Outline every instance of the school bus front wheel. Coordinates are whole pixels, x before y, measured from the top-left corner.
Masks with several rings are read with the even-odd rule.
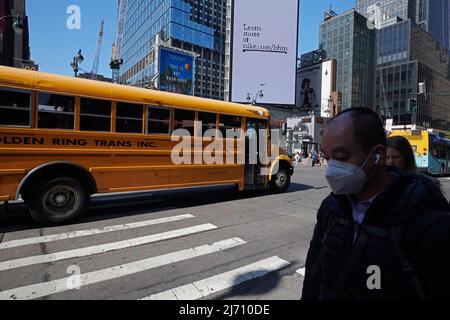
[[[58,224],[68,222],[80,217],[86,210],[89,200],[89,194],[85,185],[80,180],[70,177],[60,177],[49,179],[38,185],[34,185],[32,193],[27,201],[32,218],[37,222],[43,224]]]
[[[282,193],[286,192],[290,185],[291,180],[291,176],[288,171],[289,170],[285,167],[281,167],[277,173],[273,176],[270,182],[270,188],[271,192],[276,193]]]

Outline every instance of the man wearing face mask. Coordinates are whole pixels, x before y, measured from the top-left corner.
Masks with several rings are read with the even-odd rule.
[[[318,212],[317,221],[306,262],[306,272],[301,300],[372,300],[450,299],[450,208],[443,194],[431,181],[416,173],[401,173],[398,169],[386,167],[386,137],[382,122],[376,113],[369,109],[360,108],[346,110],[331,120],[324,132],[322,140],[322,150],[328,162],[326,177],[333,193],[324,200]]]

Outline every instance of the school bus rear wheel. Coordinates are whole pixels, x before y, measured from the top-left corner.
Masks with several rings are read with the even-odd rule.
[[[79,217],[85,212],[88,202],[88,193],[83,183],[76,179],[68,177],[61,177],[48,180],[43,183],[39,186],[34,186],[32,194],[29,201],[30,212],[34,220],[39,223],[48,224],[59,224],[71,221]]]

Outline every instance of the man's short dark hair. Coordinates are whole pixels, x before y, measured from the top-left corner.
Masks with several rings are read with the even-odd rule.
[[[329,125],[336,119],[337,119],[344,115],[348,114],[352,118],[354,127],[354,139],[355,143],[364,148],[365,152],[370,152],[371,149],[377,145],[387,146],[387,139],[386,134],[382,120],[376,112],[368,108],[351,108],[343,111],[330,120]]]

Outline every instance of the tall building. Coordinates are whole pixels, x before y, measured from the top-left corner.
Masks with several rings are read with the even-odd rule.
[[[415,19],[416,15],[416,0],[356,0],[355,10],[359,13],[363,15],[368,18],[374,18],[373,11],[377,5],[380,9],[379,15],[382,20],[388,20],[392,18],[399,17],[404,20],[409,19]]]
[[[450,0],[363,0],[356,0],[356,11],[370,19],[378,19],[382,21],[389,20],[398,17],[403,20],[412,20],[447,48],[450,49]],[[375,17],[377,13],[379,16]],[[379,10],[376,9],[378,6]]]
[[[120,81],[129,84],[145,83],[153,80],[157,73],[156,67],[158,58],[155,53],[154,46],[158,38],[166,45],[195,53],[197,57],[195,63],[195,89],[194,94],[197,96],[222,100],[224,96],[224,77],[226,6],[226,0],[148,0],[146,1],[129,1],[125,26],[124,37],[121,52],[124,63],[121,67]]]
[[[441,43],[421,28],[411,20],[406,20],[393,23],[378,30],[378,47],[376,89],[376,107],[381,115],[385,118],[394,119],[394,125],[407,125],[416,124],[424,127],[445,130],[450,130],[450,97],[448,93],[450,86],[450,61],[448,51]],[[418,105],[416,112],[410,110],[407,102],[411,99],[417,99]],[[418,95],[419,83],[425,83],[427,93],[433,93],[426,95]]]
[[[366,0],[356,0],[356,9],[372,21],[376,22],[377,34],[377,66],[375,87],[376,95],[376,108],[384,119],[394,119],[394,125],[419,125],[424,127],[445,130],[450,130],[450,97],[446,93],[450,87],[450,62],[448,49],[450,48],[450,28],[449,24],[450,14],[450,0],[398,0],[394,1]],[[420,84],[424,84],[428,95],[418,94]],[[410,101],[417,99],[417,109],[410,107]]]
[[[337,91],[342,93],[342,98],[341,105],[343,109],[358,107],[366,107],[373,108],[375,100],[374,90],[375,70],[376,35],[375,30],[368,28],[367,19],[352,9],[341,14],[333,16],[327,17],[320,27],[320,46],[326,53],[327,59],[337,59]]]
[[[450,49],[450,0],[417,0],[417,6],[416,23],[420,26],[432,36],[437,40],[443,44],[447,49]]]
[[[25,0],[1,0],[0,5],[0,64],[20,68],[27,67],[30,63],[29,33],[28,24],[28,18],[26,15],[26,9]]]

